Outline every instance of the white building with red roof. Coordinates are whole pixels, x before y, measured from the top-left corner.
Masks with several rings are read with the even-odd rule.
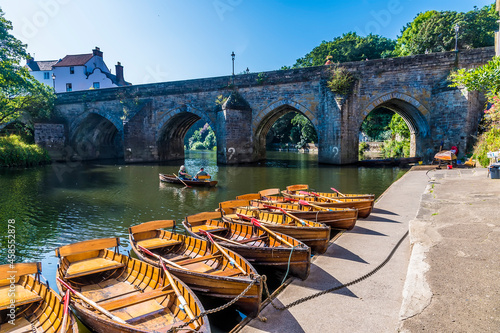
[[[118,62],[115,66],[116,74],[111,74],[103,59],[103,53],[97,46],[92,53],[76,55],[68,55],[59,60],[49,61],[35,61],[33,58],[29,57],[26,65],[29,69],[31,74],[39,81],[53,87],[57,93],[64,92],[78,91],[92,89],[98,89],[130,85],[132,84],[125,81],[123,74],[123,66]]]

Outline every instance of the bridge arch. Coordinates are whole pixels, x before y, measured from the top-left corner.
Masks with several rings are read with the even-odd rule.
[[[386,108],[400,115],[406,123],[410,131],[410,156],[422,156],[426,153],[423,150],[425,145],[424,141],[428,139],[430,134],[430,126],[428,120],[430,116],[429,110],[417,100],[411,96],[398,92],[392,92],[379,96],[371,101],[362,111],[357,128],[360,129],[363,122],[369,113],[379,108]]]
[[[160,115],[156,132],[158,155],[159,160],[162,161],[180,159],[184,159],[184,138],[187,132],[192,125],[201,119],[208,123],[217,137],[217,130],[214,122],[207,113],[195,107],[188,105],[183,105],[167,111]]]
[[[281,100],[271,103],[258,113],[252,124],[252,128],[254,135],[254,150],[258,159],[265,159],[266,155],[266,137],[273,124],[281,117],[290,112],[296,112],[305,116],[312,124],[318,136],[318,141],[321,141],[320,132],[318,129],[318,121],[315,115],[307,108],[301,104],[289,99],[281,99]]]
[[[123,158],[123,124],[121,120],[113,119],[108,119],[103,112],[92,110],[91,112],[77,118],[73,123],[70,131],[71,135],[70,140],[70,145],[72,148],[72,156],[82,160],[104,159],[115,158]]]

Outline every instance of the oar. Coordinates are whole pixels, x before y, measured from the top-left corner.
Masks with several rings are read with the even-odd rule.
[[[306,206],[310,206],[319,209],[323,211],[332,211],[332,210],[327,208],[316,205],[311,203],[304,200],[299,200],[299,204]]]
[[[180,178],[174,173],[172,174],[187,187],[191,187],[188,185]]]
[[[185,270],[190,270],[177,264],[158,255],[153,253],[147,249],[139,245],[138,244],[138,248],[143,252],[147,254],[163,261],[175,267]]]
[[[309,192],[301,191],[298,193],[305,195],[312,195],[319,198],[330,201],[341,203],[342,201],[333,198],[325,197],[327,196],[318,195],[320,194],[313,192]]]
[[[282,208],[274,206],[266,205],[264,205],[264,207],[273,209],[277,209],[284,213],[284,214],[288,216],[294,220],[298,221],[299,222],[303,225],[307,225],[307,223],[303,220],[287,212]]]
[[[66,283],[61,279],[58,276],[57,279],[62,285],[66,287],[69,291],[92,307],[105,315],[111,319],[122,324],[127,324],[125,321],[111,313],[83,295],[72,288]]]
[[[331,189],[339,194],[344,197],[347,196],[336,189],[332,187],[331,188]]]
[[[223,237],[213,234],[210,235],[213,237],[229,243],[236,245],[243,246],[247,246],[247,245],[239,243]]]
[[[192,321],[195,317],[195,316],[188,305],[185,299],[178,288],[172,276],[165,265],[163,261],[160,261],[163,269],[168,279],[170,284],[176,295],[180,303],[179,308],[183,311],[188,314],[189,317]],[[198,328],[199,324],[196,320],[194,323]]]
[[[69,305],[70,297],[70,293],[71,292],[67,291],[63,299],[64,299],[63,318],[61,325],[60,333],[65,333],[68,319]]]
[[[245,275],[247,275],[247,273],[234,259],[230,257],[218,243],[212,238],[212,234],[204,230],[200,230],[200,233],[207,236],[208,238],[218,249],[229,261],[231,264],[231,265],[235,266]]]
[[[253,218],[251,218],[251,223],[256,226],[262,229],[271,235],[272,235],[283,243],[293,248],[294,246],[290,243],[272,231],[266,227],[261,224],[257,219]]]

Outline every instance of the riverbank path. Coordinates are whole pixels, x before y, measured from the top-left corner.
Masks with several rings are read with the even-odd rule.
[[[485,169],[473,169],[433,170],[417,169],[409,172],[391,186],[377,201],[373,212],[368,219],[360,219],[354,229],[345,233],[330,245],[327,253],[314,257],[310,275],[306,281],[295,279],[274,299],[275,305],[282,306],[304,297],[356,279],[371,271],[382,263],[404,234],[410,229],[410,236],[406,238],[388,263],[371,277],[356,284],[318,297],[280,312],[268,304],[260,314],[267,319],[266,323],[254,318],[241,329],[232,330],[248,333],[268,332],[381,332],[452,331],[456,332],[499,331],[500,283],[499,273],[500,233],[499,211],[500,181],[487,178]]]

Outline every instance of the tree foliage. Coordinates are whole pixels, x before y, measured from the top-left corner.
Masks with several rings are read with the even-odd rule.
[[[390,133],[389,125],[394,114],[394,112],[390,110],[383,108],[379,108],[371,112],[370,112],[363,122],[361,126],[361,131],[367,135],[370,140],[375,141],[382,141],[388,138],[386,133]]]
[[[196,123],[191,127],[186,135],[185,140],[185,144],[187,149],[192,150],[213,150],[216,146],[216,137],[214,132],[208,123],[201,122],[202,126],[195,126],[201,123]]]
[[[493,59],[484,65],[473,69],[460,69],[455,71],[450,74],[450,79],[453,83],[450,85],[453,87],[464,87],[470,91],[478,91],[485,92],[492,95],[496,95],[500,94],[500,57],[494,57]]]
[[[365,37],[359,36],[354,32],[344,33],[341,37],[336,37],[331,41],[324,41],[303,57],[296,60],[293,68],[316,66],[324,65],[326,60],[327,56],[331,56],[330,60],[335,63],[336,62],[342,63],[343,62],[357,61],[369,59],[377,59],[391,53],[395,46],[395,41],[385,37],[371,34]]]
[[[29,119],[48,117],[53,109],[54,95],[51,88],[39,82],[30,75],[28,69],[20,65],[21,61],[26,58],[26,46],[8,32],[13,29],[11,22],[5,19],[3,12],[0,7],[0,116],[0,129],[13,122],[18,121],[29,124]]]
[[[445,11],[437,11],[433,10],[418,14],[413,21],[407,24],[403,29],[397,40],[397,44],[393,55],[398,56],[406,56],[418,54],[423,54],[427,52],[441,52],[454,50],[455,46],[455,25],[459,24],[458,45],[459,49],[469,49],[494,45],[494,33],[498,28],[496,21],[500,18],[493,5],[489,5],[480,9],[476,7],[471,11],[467,12]]]
[[[293,144],[298,148],[302,148],[308,143],[316,143],[318,139],[316,131],[308,118],[301,114],[296,112],[289,112],[277,120],[273,125],[268,133],[266,140],[267,145],[269,146],[273,144]]]
[[[384,142],[382,149],[383,156],[387,158],[409,157],[410,151],[410,132],[408,127],[406,123],[402,117],[398,114],[394,113],[388,126],[391,131],[391,138]]]
[[[463,87],[470,91],[480,91],[486,93],[489,101],[482,120],[480,129],[483,133],[478,137],[473,154],[482,166],[486,166],[490,163],[487,157],[487,153],[493,151],[500,151],[500,57],[495,57],[486,64],[480,67],[472,69],[461,69],[454,72],[449,76],[452,82],[451,86],[458,87]]]

